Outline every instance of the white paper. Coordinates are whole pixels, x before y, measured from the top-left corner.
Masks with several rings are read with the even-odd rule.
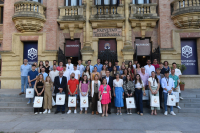
[[[33,98],[34,96],[34,88],[27,88],[26,91],[26,98]]]
[[[56,97],[56,105],[64,105],[65,103],[65,94],[57,94]]]
[[[41,108],[43,103],[43,97],[40,97],[36,96],[34,100],[34,102],[33,107],[36,108]]]
[[[128,109],[135,108],[136,108],[135,103],[135,101],[133,97],[129,98],[126,98],[126,105]]]

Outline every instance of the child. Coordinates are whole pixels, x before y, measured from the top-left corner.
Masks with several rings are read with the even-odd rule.
[[[106,112],[106,118],[108,116],[107,111],[108,113],[108,105],[111,101],[111,89],[109,85],[107,85],[107,81],[106,78],[103,78],[103,84],[100,86],[99,91],[99,98],[100,100],[100,95],[102,95],[101,104],[102,102],[103,108],[103,112],[102,116],[103,118]]]
[[[49,108],[48,113],[51,113],[52,103],[52,92],[53,84],[50,77],[48,75],[45,81],[44,88],[45,88],[44,97],[44,107],[45,111],[42,113],[45,114],[47,113],[47,108],[48,110]]]

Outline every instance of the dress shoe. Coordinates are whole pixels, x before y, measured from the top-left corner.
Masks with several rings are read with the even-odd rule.
[[[55,114],[57,114],[61,111],[56,111]]]
[[[94,115],[94,111],[92,111],[92,115]]]
[[[65,111],[62,111],[62,114],[65,114]]]
[[[23,93],[25,92],[21,92],[21,93],[18,94],[20,95],[25,94]]]
[[[97,110],[96,113],[97,116],[99,114]]]

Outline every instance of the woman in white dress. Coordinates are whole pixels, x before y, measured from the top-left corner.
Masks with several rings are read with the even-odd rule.
[[[115,105],[117,108],[117,115],[122,115],[121,111],[121,107],[125,106],[124,105],[123,99],[124,93],[124,91],[122,87],[123,85],[123,80],[119,78],[119,74],[117,72],[116,77],[116,78],[113,82],[113,89],[114,95],[115,99],[114,97]]]

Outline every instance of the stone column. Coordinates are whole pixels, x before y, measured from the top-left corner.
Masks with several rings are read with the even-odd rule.
[[[90,60],[92,60],[92,56],[94,52],[95,51],[91,48],[90,37],[90,25],[89,21],[90,13],[90,0],[86,0],[86,21],[85,36],[85,40],[84,47],[81,49],[82,59],[85,64],[85,61]]]

